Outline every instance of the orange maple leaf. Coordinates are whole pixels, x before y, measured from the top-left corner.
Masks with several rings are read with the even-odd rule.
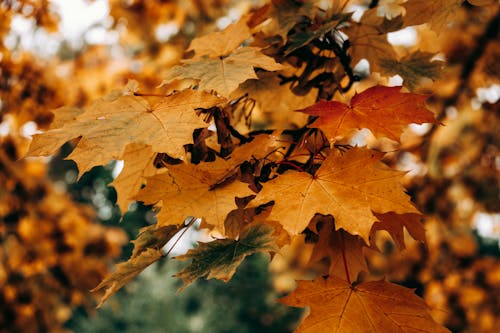
[[[354,147],[343,154],[335,150],[322,164],[314,176],[304,172],[289,171],[264,184],[263,188],[256,198],[257,204],[263,204],[272,200],[276,202],[271,212],[270,219],[278,220],[291,234],[297,234],[304,230],[313,216],[317,213],[334,216],[337,228],[342,228],[352,234],[361,236],[368,243],[370,231],[376,219],[372,211],[383,213],[393,211],[400,213],[419,212],[411,203],[400,182],[405,172],[393,170],[380,162],[383,154],[367,149]]]
[[[344,138],[357,129],[367,128],[377,137],[385,137],[398,141],[405,127],[409,124],[436,123],[433,113],[426,108],[425,101],[428,97],[427,95],[400,92],[401,86],[393,87],[376,86],[366,90],[352,98],[350,106],[337,101],[321,101],[309,107],[298,111],[311,115],[319,117],[311,126],[322,129],[331,140]]]
[[[318,261],[324,258],[329,258],[329,275],[334,275],[345,279],[348,281],[355,280],[361,271],[369,272],[363,250],[365,247],[365,243],[361,237],[352,235],[341,229],[336,231],[332,216],[325,216],[317,214],[311,222],[309,228],[318,235],[318,240],[313,249],[310,260],[312,262]]]
[[[292,293],[278,301],[291,306],[301,307],[310,306],[310,312],[296,331],[298,333],[369,332],[449,332],[446,328],[441,326],[433,320],[429,313],[429,309],[423,300],[414,294],[413,290],[384,281],[374,281],[353,285],[342,279],[335,277],[319,278],[313,281],[298,281],[298,288]]]
[[[400,250],[405,250],[404,233],[403,227],[405,227],[414,239],[422,242],[426,242],[425,230],[421,221],[423,216],[420,214],[411,213],[405,214],[397,214],[393,212],[389,212],[384,214],[374,213],[379,221],[374,224],[371,232],[374,233],[378,230],[386,230],[391,236]]]

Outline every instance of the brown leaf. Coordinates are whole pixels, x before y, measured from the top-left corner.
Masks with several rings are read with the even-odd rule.
[[[405,26],[420,25],[420,24],[429,23],[431,28],[438,33],[442,31],[451,20],[452,22],[456,15],[458,10],[462,4],[464,0],[437,0],[433,1],[419,0],[410,0],[403,4],[406,10],[406,14],[404,17],[404,22]]]
[[[396,18],[389,20],[376,16],[376,9],[370,9],[365,12],[359,23],[353,22],[349,28],[344,31],[349,37],[351,43],[350,52],[352,65],[354,66],[364,58],[370,63],[370,72],[380,72],[379,64],[381,60],[393,59],[395,60],[397,56],[392,45],[387,41],[387,33],[392,31],[399,30],[402,25],[400,18]]]

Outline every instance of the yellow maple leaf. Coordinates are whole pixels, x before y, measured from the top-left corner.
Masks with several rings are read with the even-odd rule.
[[[133,199],[149,204],[154,204],[161,200],[163,205],[158,216],[158,225],[179,224],[189,216],[203,217],[208,224],[218,227],[222,230],[226,216],[231,211],[236,208],[235,197],[242,197],[253,194],[247,184],[237,181],[222,184],[212,189],[212,185],[217,181],[218,177],[228,165],[219,160],[215,162],[199,163],[199,165],[183,164],[169,166],[168,171],[148,178],[146,187],[139,192]]]
[[[168,71],[162,85],[170,82],[174,80],[185,79],[193,79],[199,81],[199,90],[214,91],[225,97],[229,97],[232,92],[238,88],[239,84],[249,79],[258,79],[253,67],[262,68],[271,71],[281,70],[283,66],[279,64],[272,58],[261,53],[258,48],[246,46],[238,49],[233,52],[226,57],[221,57],[211,58],[206,56],[193,60],[191,59],[182,61],[182,65],[176,66]]]
[[[153,164],[156,155],[148,145],[137,143],[132,143],[127,145],[121,158],[124,164],[123,169],[110,185],[114,187],[117,193],[117,204],[120,208],[123,215],[128,209],[128,204],[134,200],[130,199],[140,190],[145,181],[144,177],[149,177],[154,175],[157,170]]]
[[[164,152],[174,157],[182,157],[184,152],[183,145],[192,142],[192,133],[194,129],[208,126],[196,115],[194,108],[207,108],[222,102],[223,99],[204,92],[188,90],[165,97],[157,98],[150,103],[146,98],[135,96],[121,96],[114,98],[102,98],[93,103],[84,113],[77,116],[75,120],[67,123],[61,127],[33,137],[28,155],[35,156],[46,156],[53,153],[66,142],[72,139],[81,137],[75,150],[67,157],[76,161],[79,168],[80,175],[97,165],[103,165],[114,159],[119,159],[122,155],[127,144],[132,143],[140,143],[150,145],[154,152]]]
[[[251,32],[247,24],[248,17],[244,16],[236,23],[230,25],[221,31],[210,33],[204,36],[193,39],[187,51],[193,50],[195,53],[195,59],[205,55],[207,56],[214,57],[226,56],[240,46],[245,41],[251,37]]]

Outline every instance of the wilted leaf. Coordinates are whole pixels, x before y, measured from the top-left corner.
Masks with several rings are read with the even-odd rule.
[[[134,246],[131,258],[134,258],[140,255],[145,251],[146,251],[150,248],[154,249],[161,250],[166,243],[180,230],[179,226],[175,225],[161,226],[154,224],[149,226],[141,228],[138,237],[131,242],[135,245]]]
[[[90,291],[95,292],[106,288],[106,290],[97,307],[101,307],[104,302],[146,268],[163,257],[162,248],[184,225],[174,225],[164,226],[152,225],[141,229],[140,233],[137,239],[133,241],[134,247],[131,258],[126,262],[117,264],[114,272],[108,276],[96,287]]]
[[[117,264],[113,273],[105,278],[98,286],[91,290],[93,293],[102,289],[106,289],[105,293],[102,297],[97,307],[100,308],[104,303],[108,299],[115,293],[129,282],[146,268],[161,258],[162,254],[161,250],[150,248],[144,251],[138,256],[134,257],[123,263]]]
[[[226,239],[220,239],[205,243],[199,243],[198,247],[184,255],[176,257],[176,259],[185,260],[192,259],[192,262],[175,275],[183,279],[185,284],[181,289],[192,283],[197,279],[205,277],[207,279],[216,278],[226,282],[230,280],[245,257],[258,252],[263,252],[276,251],[273,236],[274,228],[263,224],[259,224],[248,229],[238,240]]]
[[[319,278],[313,281],[298,281],[298,288],[289,295],[279,301],[290,306],[302,307],[309,306],[312,310],[295,332],[299,333],[364,332],[450,332],[435,322],[429,314],[429,310],[424,301],[414,294],[413,290],[384,281],[375,281],[352,285],[337,277]]]
[[[283,128],[287,127],[291,124],[302,126],[307,122],[307,115],[297,114],[292,111],[294,110],[305,107],[315,102],[317,93],[313,90],[304,96],[295,95],[290,88],[292,83],[282,84],[276,73],[258,73],[259,79],[250,79],[241,84],[237,90],[232,93],[233,98],[248,94],[248,97],[256,101],[259,108],[263,111],[266,118],[278,128]]]
[[[340,24],[345,22],[349,20],[352,14],[351,12],[347,14],[338,14],[333,16],[330,21],[327,22],[318,27],[314,30],[309,30],[301,31],[290,36],[289,35],[288,42],[286,47],[285,56],[300,48],[308,44],[314,40],[322,37],[326,34],[337,28]]]
[[[345,138],[355,130],[367,127],[376,137],[386,137],[398,142],[405,127],[411,123],[436,123],[433,113],[426,108],[425,101],[429,96],[416,94],[400,92],[401,87],[392,87],[376,86],[366,90],[352,98],[350,106],[337,101],[321,101],[300,111],[310,115],[320,117],[311,125],[323,130],[329,139]]]

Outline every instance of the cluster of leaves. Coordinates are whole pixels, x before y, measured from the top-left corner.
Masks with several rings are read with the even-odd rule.
[[[131,259],[117,266],[116,272],[102,281],[96,289],[106,289],[102,303],[142,270],[165,255],[164,245],[185,227],[184,221],[191,216],[203,217],[203,224],[217,239],[200,245],[178,259],[193,259],[178,275],[188,284],[201,277],[229,280],[245,256],[258,252],[276,252],[291,241],[314,242],[310,263],[327,260],[326,269],[313,281],[299,281],[297,290],[282,300],[285,304],[311,307],[311,313],[300,326],[299,331],[316,331],[319,323],[326,329],[355,330],[362,328],[445,330],[433,321],[424,302],[407,289],[382,280],[371,280],[364,257],[363,248],[379,249],[373,241],[376,230],[384,229],[402,246],[404,226],[417,240],[424,241],[420,214],[410,201],[401,184],[404,173],[390,168],[382,162],[385,153],[372,149],[348,146],[357,129],[368,128],[376,138],[386,138],[398,142],[405,126],[411,123],[435,123],[433,115],[425,106],[426,95],[401,92],[402,87],[373,86],[353,96],[349,103],[330,100],[350,91],[361,78],[352,67],[362,59],[368,60],[371,70],[386,75],[401,74],[407,88],[414,89],[423,77],[434,78],[441,63],[431,61],[432,54],[415,52],[400,58],[387,39],[387,33],[420,23],[422,16],[437,30],[444,27],[443,20],[460,6],[422,6],[419,0],[404,3],[406,15],[394,15],[394,8],[381,5],[366,10],[358,22],[346,11],[347,1],[322,10],[311,3],[275,1],[253,11],[225,29],[194,39],[188,49],[193,55],[168,71],[163,82],[168,94],[152,94],[139,91],[137,82],[131,80],[126,87],[97,100],[84,110],[66,107],[57,109],[49,132],[34,136],[28,155],[43,156],[52,154],[67,141],[78,138],[78,143],[70,157],[78,164],[80,174],[114,159],[124,160],[124,169],[113,185],[117,191],[119,206],[124,212],[132,199],[155,205],[160,209],[157,224],[143,230],[136,241]],[[285,105],[291,92],[305,102],[301,111],[310,120],[275,128],[269,123],[264,131],[241,131],[255,107],[277,113],[272,104],[284,99],[279,118],[301,107]],[[274,92],[272,99],[262,93],[266,89]],[[318,102],[310,104],[309,95]]]
[[[51,183],[45,180],[46,167],[43,163],[34,161],[17,161],[21,145],[12,137],[5,137],[0,140],[0,304],[1,311],[0,328],[10,332],[35,332],[46,331],[57,332],[62,331],[63,324],[71,316],[72,308],[80,305],[91,306],[91,301],[88,295],[88,289],[94,286],[107,272],[111,259],[119,256],[122,244],[126,241],[126,237],[121,229],[106,228],[96,223],[92,212],[88,207],[77,205],[65,194],[57,191]]]
[[[425,241],[420,212],[410,201],[401,184],[405,173],[395,169],[386,150],[398,156],[402,132],[409,123],[438,123],[426,105],[427,95],[413,93],[429,79],[436,79],[444,62],[432,60],[438,49],[419,44],[422,49],[400,50],[387,41],[388,33],[428,22],[429,33],[447,37],[447,23],[458,19],[469,4],[460,0],[431,2],[417,0],[401,1],[334,1],[328,8],[318,7],[314,1],[275,0],[259,8],[253,8],[237,22],[224,30],[193,39],[180,64],[163,73],[162,93],[150,93],[134,81],[83,108],[64,107],[56,110],[48,132],[34,136],[29,155],[51,155],[70,139],[78,144],[69,158],[77,162],[80,174],[114,159],[124,160],[124,170],[113,183],[122,213],[133,200],[155,205],[159,211],[157,224],[144,229],[136,240],[131,259],[121,265],[95,289],[106,289],[103,302],[145,268],[166,255],[164,246],[175,234],[181,234],[194,220],[192,216],[200,217],[214,239],[177,259],[191,259],[191,263],[177,274],[187,284],[202,277],[229,280],[245,257],[256,252],[282,253],[288,244],[311,249],[305,265],[318,277],[313,281],[299,281],[296,291],[281,301],[292,306],[310,306],[311,312],[298,331],[339,330],[356,331],[373,329],[398,330],[416,328],[429,331],[445,330],[434,323],[425,304],[410,290],[380,279],[376,265],[365,261],[365,253],[378,253],[377,239],[384,229],[401,249],[405,247],[404,228],[416,240]],[[148,56],[168,68],[176,57],[165,57],[159,50],[165,50],[154,37],[156,27],[172,17],[177,25],[218,16],[225,1],[206,6],[210,11],[193,11],[165,2],[131,1],[125,7],[114,0],[111,13],[125,16],[130,24],[143,27],[139,38],[149,45]],[[439,122],[445,117],[439,109],[455,104],[474,68],[466,63],[449,69],[459,71],[459,89],[441,99],[431,98]],[[377,149],[350,147],[360,128],[368,128],[377,140]],[[494,81],[495,48],[488,48],[478,67]],[[136,76],[148,90],[156,84],[158,66],[153,66]],[[399,74],[405,87],[384,87],[385,77]],[[353,67],[362,59],[368,60],[372,76]],[[366,8],[359,20],[350,12],[355,4]],[[446,57],[452,65],[462,60],[449,52]],[[426,200],[438,202],[416,194],[418,206]],[[471,5],[486,5],[492,1],[471,1]],[[142,24],[143,17],[151,17],[153,25]],[[21,87],[7,79],[8,89]],[[388,139],[392,141],[390,150],[382,143]],[[479,58],[472,47],[472,63]],[[183,33],[200,35],[204,29]],[[9,94],[0,96],[8,102]],[[26,95],[17,99],[25,103]]]

